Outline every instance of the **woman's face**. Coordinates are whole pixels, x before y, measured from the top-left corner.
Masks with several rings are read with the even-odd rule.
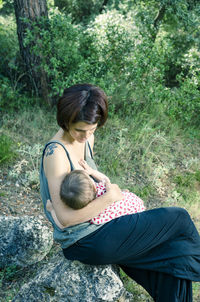
[[[69,130],[68,132],[72,139],[80,143],[84,143],[95,131],[97,127],[97,124],[90,124],[83,122],[78,122],[70,125]]]

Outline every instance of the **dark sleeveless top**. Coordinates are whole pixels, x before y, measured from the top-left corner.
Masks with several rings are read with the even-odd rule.
[[[65,228],[62,229],[57,226],[52,217],[50,212],[47,211],[46,206],[47,200],[52,198],[50,196],[47,179],[44,172],[43,163],[44,154],[45,154],[46,147],[52,143],[60,144],[64,148],[71,167],[71,171],[75,169],[68,152],[64,145],[58,141],[51,141],[45,145],[42,156],[40,168],[40,192],[44,207],[44,211],[48,219],[52,224],[54,230],[53,235],[56,242],[60,243],[62,248],[66,248],[73,244],[77,241],[100,228],[103,224],[99,225],[91,224],[88,222],[86,222]],[[90,146],[88,142],[86,142],[85,147],[85,159],[89,166],[94,169],[97,169],[93,159],[92,152]]]

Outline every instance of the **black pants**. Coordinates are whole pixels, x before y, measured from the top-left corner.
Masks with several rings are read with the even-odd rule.
[[[106,224],[96,231],[80,240],[73,245],[63,251],[66,258],[72,260],[78,260],[84,263],[97,265],[102,264],[117,264],[134,280],[140,284],[146,289],[156,302],[192,302],[192,281],[200,281],[200,237],[188,213],[184,209],[171,207],[151,210],[136,214],[124,216],[113,220]]]

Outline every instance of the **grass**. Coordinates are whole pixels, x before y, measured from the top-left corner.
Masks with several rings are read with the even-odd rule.
[[[0,134],[0,164],[3,163],[13,161],[16,156],[16,152],[14,151],[14,147],[13,145],[14,143],[12,139],[8,136],[4,134]]]
[[[51,110],[47,110],[36,105],[35,107],[17,112],[18,113],[10,113],[12,114],[6,113],[2,114],[1,118],[2,120],[2,130],[6,135],[10,135],[16,141],[20,143],[25,143],[30,145],[39,143],[40,144],[45,144],[51,137],[55,132],[57,128],[56,121],[55,112],[55,108]]]
[[[120,269],[120,277],[125,287],[128,292],[132,293],[133,297],[133,301],[136,302],[153,302],[153,300],[146,291],[145,289],[130,278]]]
[[[113,114],[104,128],[97,130],[94,152],[95,152],[95,158],[100,170],[109,176],[112,182],[117,182],[122,189],[127,188],[141,197],[144,201],[147,208],[151,208],[161,206],[181,206],[188,210],[198,229],[200,232],[200,209],[199,205],[200,195],[200,150],[199,139],[197,130],[190,128],[185,129],[176,122],[172,122],[168,117],[164,115],[162,108],[158,107],[156,112],[155,109],[130,114],[122,118],[122,114]],[[54,109],[48,112],[42,108],[37,107],[10,115],[4,113],[1,132],[7,137],[11,137],[19,152],[20,146],[26,146],[25,150],[38,144],[43,145],[50,139],[57,129]],[[135,302],[145,301],[150,298],[147,293],[127,276],[122,274],[122,278],[127,289],[133,293]],[[32,170],[37,168],[33,165],[37,160],[37,154],[31,157],[29,153],[28,156],[23,155],[26,159],[28,163],[26,169]],[[200,288],[199,283],[194,283],[194,302],[200,301],[199,292]],[[12,288],[7,290],[7,298],[10,294]],[[19,159],[15,159],[15,165],[19,163]],[[7,276],[13,277],[7,271]]]

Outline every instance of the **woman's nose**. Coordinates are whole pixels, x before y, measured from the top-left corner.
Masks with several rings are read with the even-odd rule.
[[[89,131],[86,131],[85,133],[85,137],[88,138],[91,134],[93,132]]]
[[[88,132],[85,132],[81,135],[82,139],[87,139],[89,136]]]

